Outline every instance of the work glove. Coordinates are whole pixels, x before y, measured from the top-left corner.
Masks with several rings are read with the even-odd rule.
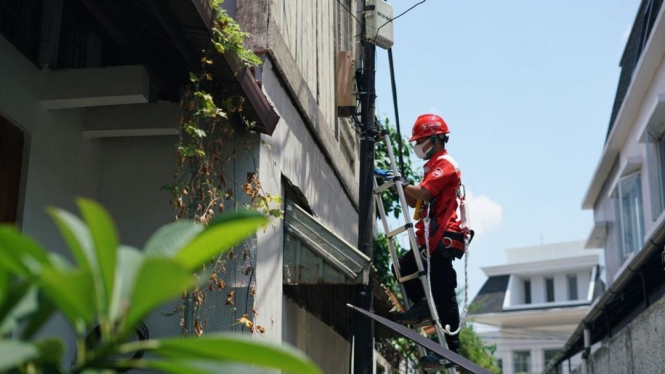
[[[375,168],[374,171],[374,175],[380,177],[384,179],[389,179],[393,177],[393,173],[392,170],[385,170],[377,168]]]

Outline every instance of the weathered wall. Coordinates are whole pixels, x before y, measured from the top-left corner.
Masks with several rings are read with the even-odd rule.
[[[313,138],[299,113],[281,84],[278,77],[274,71],[270,60],[266,59],[262,67],[262,82],[266,94],[280,116],[280,120],[272,136],[261,135],[262,140],[260,148],[260,177],[263,188],[267,193],[285,196],[281,178],[282,174],[303,192],[316,215],[321,219],[322,223],[353,245],[357,243],[357,229],[358,215],[342,186],[318,145]],[[266,336],[279,341],[286,332],[281,330],[296,328],[288,325],[281,326],[280,322],[284,320],[281,307],[284,233],[282,221],[274,220],[267,230],[258,234],[257,269],[257,309],[261,312],[257,317],[256,323],[267,327]]]
[[[662,335],[665,330],[665,298],[661,298],[624,329],[614,336],[606,340],[599,349],[592,354],[589,359],[589,374],[625,373],[632,374],[662,373],[665,367],[665,355],[662,354],[665,349],[665,340]],[[582,373],[581,366],[574,373]]]
[[[335,2],[327,0],[272,0],[271,14],[280,29],[281,33],[307,84],[314,95],[327,122],[330,126],[334,126],[336,122],[335,113],[335,60],[336,48],[334,42],[336,34],[335,21]]]
[[[351,345],[331,328],[323,323],[291,300],[285,299],[283,303],[285,311],[283,325],[293,327],[284,331],[284,341],[298,348],[315,362],[321,368],[323,373],[338,374],[349,373],[350,361],[350,353]],[[325,345],[320,343],[325,341]]]

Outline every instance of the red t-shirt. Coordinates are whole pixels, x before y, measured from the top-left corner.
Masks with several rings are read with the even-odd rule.
[[[424,166],[424,176],[420,185],[428,191],[434,196],[434,202],[432,208],[437,220],[432,217],[430,219],[430,251],[434,250],[438,242],[442,239],[445,231],[462,232],[457,214],[458,204],[457,191],[461,183],[461,173],[454,159],[444,150],[437,153],[430,158]],[[425,240],[424,219],[428,213],[425,207],[420,215],[421,219],[415,224],[417,240],[419,245],[425,245]]]

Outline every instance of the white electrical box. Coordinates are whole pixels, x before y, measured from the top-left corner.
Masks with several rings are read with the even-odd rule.
[[[365,31],[366,39],[371,42],[382,48],[387,49],[391,48],[394,43],[393,32],[393,22],[391,21],[393,17],[393,9],[391,4],[383,0],[367,0],[365,5],[366,7],[365,11],[366,23]]]

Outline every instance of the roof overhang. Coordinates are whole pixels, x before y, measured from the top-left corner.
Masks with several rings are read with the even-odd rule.
[[[532,262],[503,265],[481,268],[487,276],[512,275],[518,276],[523,275],[543,274],[549,272],[553,272],[560,271],[563,267],[568,271],[581,270],[593,267],[599,263],[599,255],[589,255],[585,256],[580,256]]]
[[[288,285],[319,284],[368,284],[370,271],[370,258],[337,235],[303,209],[291,202],[287,202],[284,223],[287,234],[285,238],[283,284]]]
[[[595,249],[604,248],[606,240],[607,222],[594,222],[594,225],[588,237],[584,247],[586,249]]]
[[[177,101],[182,87],[189,83],[189,73],[197,73],[201,67],[201,52],[210,48],[215,13],[210,0],[165,1],[137,0],[133,2],[114,2],[110,0],[80,0],[83,6],[106,33],[125,49],[127,55],[136,56],[138,62],[144,65],[150,73],[151,77],[165,92],[169,92],[169,101]],[[251,68],[245,66],[235,51],[228,50],[223,54],[210,54],[213,64],[208,66],[207,70],[215,79],[216,85],[214,90],[229,96],[240,96],[244,98],[242,102],[242,114],[249,121],[255,124],[254,130],[271,136],[279,120],[279,116],[266,97]]]
[[[596,168],[582,203],[582,209],[592,209],[610,172],[613,162],[619,154],[621,148],[627,139],[643,101],[645,95],[651,85],[652,79],[663,57],[665,50],[665,23],[662,19],[665,7],[661,7],[660,11],[651,35],[636,67],[634,75],[625,97],[615,120],[614,124],[603,149],[600,160]]]
[[[589,308],[588,302],[584,305],[577,305],[568,307],[548,308],[541,308],[529,310],[515,311],[506,311],[498,313],[472,314],[473,322],[490,325],[497,325],[514,326],[518,325],[522,327],[539,326],[572,325],[571,332],[573,331],[577,324],[586,314]]]

